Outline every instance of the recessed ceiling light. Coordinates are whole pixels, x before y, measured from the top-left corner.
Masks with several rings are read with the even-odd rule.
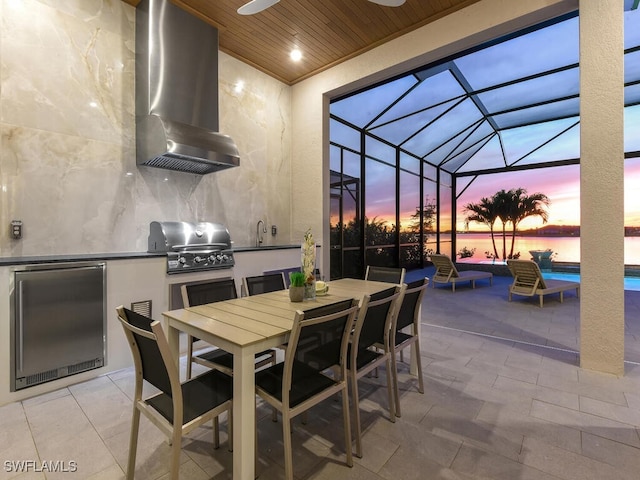
[[[300,61],[302,57],[302,53],[299,49],[295,48],[297,49],[293,49],[290,54],[290,58],[294,61]]]

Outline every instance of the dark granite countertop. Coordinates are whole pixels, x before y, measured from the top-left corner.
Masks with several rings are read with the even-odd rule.
[[[57,263],[70,262],[98,261],[121,260],[144,258],[164,257],[165,253],[131,252],[121,252],[117,253],[70,254],[52,255],[11,257],[0,257],[0,267],[5,266],[32,264]],[[242,252],[265,251],[287,249],[299,249],[301,245],[268,245],[259,247],[234,247],[232,251],[240,253]]]
[[[69,254],[53,255],[33,256],[11,257],[0,257],[0,266],[6,266],[30,264],[56,263],[69,262],[97,261],[120,260],[142,258],[164,257],[166,254],[159,253],[137,252],[121,252],[117,253],[103,253],[81,254]]]
[[[234,247],[232,251],[236,252],[261,251],[266,250],[270,250],[293,249],[300,249],[302,245],[298,244],[299,245],[265,245],[258,247],[253,246],[249,247]]]

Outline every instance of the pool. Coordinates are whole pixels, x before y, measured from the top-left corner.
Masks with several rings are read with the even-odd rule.
[[[580,282],[580,275],[578,274],[567,273],[547,272],[543,272],[543,277],[546,279],[553,279],[562,280],[573,281]],[[640,277],[624,277],[624,289],[629,290],[640,291]]]
[[[407,271],[405,278],[405,282],[409,282],[415,280],[425,277],[425,276],[431,278],[435,272],[435,268],[433,266],[420,269]],[[543,277],[547,279],[554,279],[580,282],[580,275],[576,273],[556,272],[542,272]],[[634,277],[624,277],[624,290],[640,291],[640,277],[632,276]],[[505,273],[503,277],[493,277],[496,278],[503,278],[505,282],[511,282],[513,278]],[[498,262],[475,262],[478,263],[491,263],[498,264]],[[504,262],[501,262],[504,266]]]

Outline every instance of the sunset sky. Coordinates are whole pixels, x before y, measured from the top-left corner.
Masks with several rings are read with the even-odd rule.
[[[525,188],[529,194],[540,192],[548,196],[550,200],[548,225],[580,225],[580,194],[579,165],[559,167],[519,172],[495,174],[479,177],[464,193],[458,200],[458,231],[465,231],[463,205],[470,203],[477,203],[481,198],[490,196],[502,189]],[[625,163],[625,226],[640,226],[640,159],[627,159]],[[367,217],[392,220],[395,216],[394,193],[389,187],[395,182],[392,176],[376,179],[374,189],[376,198],[367,203]],[[410,202],[405,202],[405,208],[401,215],[401,225],[410,224],[410,217],[415,211],[415,207],[409,207]],[[521,230],[543,226],[541,219],[533,217],[520,223]],[[470,230],[485,230],[481,224],[470,224]],[[416,198],[416,193],[412,191],[402,191],[411,198]],[[332,219],[332,224],[337,220]]]
[[[521,187],[527,189],[528,195],[539,192],[548,196],[551,201],[548,211],[549,215],[548,224],[553,225],[580,225],[580,194],[579,165],[530,171],[490,175],[480,178],[470,186],[458,202],[459,207],[458,230],[464,230],[464,215],[461,208],[464,204],[477,202],[484,196],[489,196],[500,190]],[[640,226],[640,161],[636,159],[630,159],[625,161],[625,226]],[[521,229],[535,228],[543,225],[541,219],[534,217],[523,221],[520,226]],[[470,228],[480,230],[480,225],[474,224]]]

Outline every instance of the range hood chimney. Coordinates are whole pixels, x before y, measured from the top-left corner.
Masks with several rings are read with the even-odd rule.
[[[218,132],[218,33],[217,29],[174,5],[168,0],[142,0],[136,10],[136,148],[137,164],[198,174],[204,174],[239,165],[239,155],[236,145],[231,138]]]

